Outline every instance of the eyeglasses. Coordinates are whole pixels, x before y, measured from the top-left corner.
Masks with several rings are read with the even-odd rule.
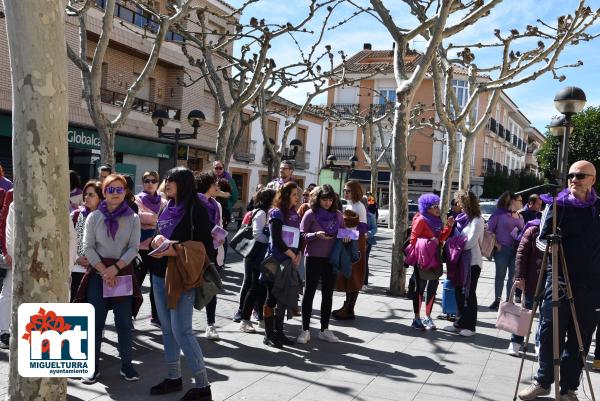
[[[569,173],[567,176],[569,180],[573,180],[575,178],[578,180],[582,180],[589,176],[593,176],[592,174],[578,173]]]
[[[343,192],[351,192],[351,190],[346,188],[345,189],[344,187]]]
[[[89,193],[84,193],[82,197],[84,198],[87,197],[92,197],[96,196],[96,193],[95,192],[91,192]]]
[[[105,191],[106,193],[111,194],[122,194],[125,192],[125,188],[123,187],[107,187]]]
[[[223,167],[221,166],[215,166],[214,169],[217,170],[223,170]]]

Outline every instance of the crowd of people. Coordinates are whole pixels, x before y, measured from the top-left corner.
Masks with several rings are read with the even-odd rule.
[[[70,302],[90,302],[95,308],[96,361],[94,374],[81,380],[85,384],[95,383],[101,375],[100,352],[107,313],[113,311],[121,364],[120,375],[129,382],[141,378],[132,363],[134,320],[143,301],[141,286],[149,276],[150,323],[162,330],[166,378],[149,389],[154,396],[183,390],[180,361],[182,352],[196,384],[184,394],[182,400],[211,400],[211,392],[201,347],[192,330],[192,310],[206,308],[207,321],[206,338],[219,340],[216,328],[217,291],[197,292],[210,272],[224,268],[228,241],[226,231],[237,196],[236,183],[220,161],[214,161],[213,170],[196,175],[185,167],[172,168],[162,178],[153,170],[142,174],[142,190],[135,195],[131,179],[113,172],[110,165],[100,167],[98,177],[81,186],[77,174],[71,171],[69,200],[71,240]],[[332,343],[340,341],[329,325],[331,318],[352,321],[360,292],[368,285],[368,259],[375,241],[377,207],[371,196],[364,196],[359,181],[346,181],[341,198],[329,184],[310,185],[304,190],[294,180],[292,164],[286,160],[280,166],[279,177],[255,191],[241,225],[251,233],[251,247],[244,255],[244,280],[240,289],[238,309],[233,317],[242,332],[256,333],[255,321],[264,331],[264,345],[278,348],[311,342],[310,326],[316,290],[321,289],[319,340]],[[414,315],[411,327],[420,331],[437,329],[432,314],[444,263],[457,305],[456,321],[443,329],[468,338],[476,334],[478,304],[476,291],[483,264],[482,243],[491,237],[494,242],[495,296],[489,310],[497,310],[503,298],[532,309],[538,276],[542,267],[543,242],[551,232],[552,200],[532,194],[524,208],[520,194],[505,192],[498,199],[497,208],[486,223],[482,217],[478,198],[471,192],[460,190],[454,194],[450,211],[444,220],[438,194],[422,194],[404,249],[407,264],[413,266],[411,297]],[[594,291],[600,287],[600,225],[600,203],[593,188],[596,172],[591,163],[579,162],[570,167],[569,187],[559,194],[559,220],[585,351],[589,349],[600,315],[600,301]],[[0,300],[0,347],[8,346],[11,304],[14,215],[12,183],[3,176],[0,165],[0,240],[4,278]],[[534,383],[518,395],[526,401],[549,393],[553,377],[550,275],[547,275],[541,310],[541,320],[534,340],[541,365]],[[560,336],[566,350],[561,367],[561,392],[567,401],[575,400],[581,367],[567,301],[561,301]],[[285,336],[285,319],[301,315],[302,328],[295,338]],[[513,334],[507,352],[516,357],[525,348],[524,338]],[[344,303],[333,311],[333,295],[335,290],[345,293]],[[597,345],[594,367],[600,369],[600,350]],[[132,288],[131,293],[121,293],[121,288]]]

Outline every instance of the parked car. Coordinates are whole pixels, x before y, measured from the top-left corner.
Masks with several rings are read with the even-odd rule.
[[[384,205],[378,209],[379,215],[377,222],[378,226],[388,226],[389,218],[389,205]],[[418,205],[415,203],[409,203],[408,208],[408,221],[409,225],[410,225],[414,216],[418,211]]]
[[[483,218],[485,222],[487,222],[496,209],[496,202],[494,201],[484,201],[480,202],[480,207],[482,215]]]

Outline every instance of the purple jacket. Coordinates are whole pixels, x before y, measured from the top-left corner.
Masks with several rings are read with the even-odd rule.
[[[405,249],[406,258],[405,263],[412,265],[418,264],[421,268],[426,270],[438,268],[441,266],[441,262],[438,256],[437,243],[434,241],[427,238],[418,238],[414,246],[410,245]]]
[[[463,278],[461,266],[461,257],[463,254],[465,245],[467,241],[467,237],[463,235],[456,235],[451,237],[446,241],[445,248],[447,271],[447,277],[452,283],[456,287],[462,288],[462,278]]]

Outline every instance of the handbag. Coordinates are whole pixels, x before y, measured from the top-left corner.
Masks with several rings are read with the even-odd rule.
[[[250,253],[254,247],[256,241],[253,234],[252,224],[251,223],[259,209],[256,209],[252,214],[250,224],[241,227],[231,240],[229,244],[231,248],[243,257],[247,257]]]
[[[526,336],[529,329],[529,325],[534,311],[524,308],[523,304],[517,305],[513,303],[515,289],[517,284],[513,284],[508,301],[502,301],[499,307],[496,325],[498,329],[509,332],[515,335],[522,336]],[[522,300],[525,298],[523,295]]]
[[[487,230],[487,226],[484,230],[482,238],[480,242],[481,255],[487,258],[491,258],[494,252],[496,242],[496,238],[495,234]]]

